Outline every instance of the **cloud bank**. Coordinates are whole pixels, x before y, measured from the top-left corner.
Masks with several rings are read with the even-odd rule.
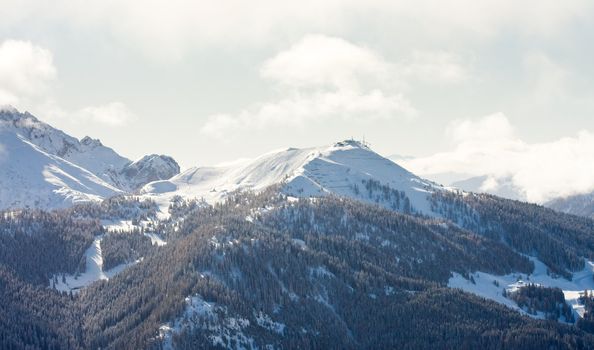
[[[571,137],[566,137],[549,142],[537,143],[529,143],[522,140],[517,136],[515,130],[505,115],[498,113],[475,120],[460,120],[451,123],[446,132],[446,136],[454,146],[452,150],[410,160],[403,160],[402,164],[413,172],[424,175],[452,172],[468,174],[475,176],[489,176],[484,186],[493,186],[496,179],[510,178],[513,186],[521,190],[526,200],[539,203],[543,203],[555,198],[594,191],[594,133],[584,130]]]
[[[343,39],[321,35],[307,35],[291,47],[265,61],[260,70],[260,76],[275,85],[280,93],[280,97],[276,100],[255,104],[234,114],[226,113],[211,115],[201,129],[202,133],[210,136],[223,137],[229,132],[250,129],[261,129],[272,126],[302,126],[307,123],[331,120],[338,122],[343,121],[374,121],[414,117],[418,112],[403,92],[408,88],[409,79],[429,79],[448,83],[460,81],[468,76],[467,70],[456,56],[442,52],[428,53],[415,52],[410,58],[397,62],[389,62],[378,53],[366,47],[357,45]]]
[[[123,126],[136,119],[136,117],[133,113],[124,103],[118,102],[113,102],[103,105],[86,107],[77,112],[72,113],[72,117],[75,119],[79,119],[82,121],[89,121],[110,126]]]
[[[0,44],[0,105],[16,104],[24,98],[37,97],[45,92],[48,83],[56,78],[56,69],[53,63],[53,57],[51,52],[28,41],[6,40]]]
[[[369,49],[355,45],[343,39],[319,35],[308,35],[291,47],[266,61],[260,71],[262,78],[267,79],[278,87],[281,94],[279,100],[255,104],[235,114],[218,114],[210,116],[201,129],[202,133],[214,136],[223,136],[229,132],[248,129],[260,129],[271,126],[301,126],[306,123],[327,120],[374,120],[413,116],[416,112],[409,101],[400,93],[394,91],[385,81],[391,69],[391,65],[378,54]]]
[[[125,44],[140,48],[151,55],[179,58],[193,48],[208,45],[235,47],[262,45],[274,41],[298,37],[312,31],[344,34],[352,24],[361,20],[362,14],[375,13],[382,15],[372,16],[374,22],[361,25],[373,25],[379,22],[384,24],[413,23],[414,34],[420,37],[445,38],[476,37],[480,39],[496,35],[502,27],[533,37],[546,37],[554,35],[567,23],[591,11],[593,4],[587,0],[560,1],[550,0],[528,0],[519,2],[510,0],[456,0],[447,2],[436,0],[422,0],[413,2],[400,0],[371,0],[367,1],[349,0],[305,0],[297,2],[266,0],[241,1],[237,0],[203,1],[177,0],[91,0],[87,1],[59,0],[48,2],[33,0],[0,0],[3,11],[3,20],[0,26],[13,27],[33,20],[42,23],[59,23],[78,31],[102,31],[110,35]]]
[[[136,119],[134,115],[124,103],[118,102],[111,102],[103,105],[89,106],[73,111],[66,111],[52,99],[49,89],[52,83],[57,82],[57,70],[54,64],[52,52],[28,41],[14,40],[5,40],[0,45],[0,106],[18,106],[22,104],[40,106],[45,118],[46,114],[50,119],[64,119],[75,123],[88,122],[115,127],[124,125]]]

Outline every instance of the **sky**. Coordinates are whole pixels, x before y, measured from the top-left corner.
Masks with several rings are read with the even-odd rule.
[[[392,0],[219,1],[149,0],[57,1],[0,0],[0,105],[11,104],[81,139],[88,134],[133,160],[151,152],[171,155],[184,167],[207,165],[258,155],[277,148],[319,146],[352,137],[367,140],[375,151],[387,156],[393,155],[411,170],[427,177],[454,173],[458,179],[471,176],[511,177],[528,200],[542,202],[554,197],[594,190],[594,2],[590,1],[420,0],[415,2]]]

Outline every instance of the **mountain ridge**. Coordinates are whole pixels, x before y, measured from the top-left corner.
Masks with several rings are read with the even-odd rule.
[[[211,203],[224,199],[229,194],[239,190],[260,190],[273,185],[282,185],[283,193],[296,197],[311,197],[333,195],[344,196],[397,209],[412,211],[429,215],[433,213],[430,207],[429,194],[436,190],[446,190],[446,188],[419,177],[390,160],[374,152],[364,143],[353,140],[345,140],[326,146],[299,149],[288,148],[267,153],[254,159],[220,166],[202,167],[193,167],[167,180],[153,182],[146,185],[140,190],[140,194],[164,204],[170,202],[173,197],[180,196],[186,198],[201,198]]]
[[[545,205],[555,210],[570,214],[583,216],[588,217],[594,219],[594,191],[589,193],[572,195],[567,197],[559,198],[553,200],[546,203]]]
[[[4,194],[0,201],[0,208],[30,206],[36,203],[43,203],[40,207],[47,209],[62,207],[81,201],[98,200],[120,193],[130,193],[148,182],[173,176],[179,172],[179,165],[170,156],[156,155],[146,156],[134,161],[120,155],[111,148],[104,146],[100,140],[86,136],[80,140],[40,120],[28,112],[20,112],[11,106],[0,108],[0,144],[2,148],[3,175],[0,179],[0,189]],[[31,157],[36,159],[35,166],[23,167],[22,163]],[[98,183],[101,189],[81,184],[89,179],[93,183]],[[53,174],[61,174],[59,182]],[[11,183],[11,180],[21,179],[16,183]],[[19,183],[20,188],[10,188]],[[19,195],[20,191],[28,195]],[[60,167],[67,167],[68,172]]]

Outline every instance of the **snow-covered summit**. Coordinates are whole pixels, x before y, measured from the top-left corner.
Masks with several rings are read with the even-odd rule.
[[[85,146],[89,148],[94,148],[103,146],[103,145],[99,139],[94,139],[89,136],[86,136],[80,140],[81,145]]]
[[[47,208],[62,207],[79,201],[98,200],[118,193],[134,191],[150,181],[167,179],[179,173],[179,167],[173,158],[167,156],[151,155],[134,162],[102,144],[99,140],[88,136],[79,140],[41,121],[28,112],[22,113],[12,107],[0,107],[0,170],[0,209],[9,207],[30,206]],[[56,180],[57,175],[61,180]]]
[[[65,207],[78,202],[99,200],[122,192],[96,176],[87,170],[64,159],[46,152],[20,135],[0,129],[0,143],[2,150],[0,157],[0,209],[30,207],[48,209]]]
[[[284,192],[292,196],[305,197],[323,196],[333,194],[389,206],[395,205],[390,196],[397,192],[399,197],[396,201],[409,201],[409,205],[417,211],[427,214],[431,214],[428,197],[432,191],[444,189],[442,187],[420,178],[393,162],[372,151],[365,143],[352,140],[346,140],[327,146],[301,149],[290,148],[265,154],[255,159],[218,166],[192,168],[168,180],[150,183],[142,188],[141,193],[156,199],[172,198],[176,196],[202,198],[210,202],[215,202],[224,198],[228,193],[238,190],[260,190],[272,185],[281,184]]]
[[[176,161],[172,157],[164,155],[150,154],[125,166],[119,174],[125,178],[131,189],[137,189],[150,182],[159,180],[168,179],[180,173],[180,167]]]
[[[10,105],[0,105],[0,112],[7,112],[11,113],[18,112],[18,111],[14,106]]]
[[[116,153],[113,149],[103,146],[98,140],[94,140],[89,137],[85,137],[81,141],[39,120],[34,116],[27,112],[22,113],[14,110],[12,111],[0,111],[0,127],[21,136],[47,153],[52,154],[85,168],[113,186],[119,185],[113,178],[113,174],[132,161]]]
[[[352,139],[346,139],[348,140],[341,141],[334,143],[334,147],[340,148],[338,147],[348,147],[365,149],[370,150],[370,149],[366,142],[364,141],[360,141]]]

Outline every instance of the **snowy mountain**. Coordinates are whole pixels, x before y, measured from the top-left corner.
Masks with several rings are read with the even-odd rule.
[[[168,179],[180,173],[180,167],[176,161],[171,157],[163,155],[152,154],[145,156],[140,159],[126,165],[119,173],[120,176],[124,178],[128,188],[132,190],[137,189],[150,182],[164,179]]]
[[[545,204],[546,206],[559,211],[570,214],[583,216],[587,217],[594,218],[594,192],[590,193],[570,196],[568,197],[555,199]]]
[[[111,178],[112,174],[115,173],[130,162],[130,160],[121,156],[110,148],[103,146],[99,140],[92,139],[88,136],[79,141],[79,140],[39,120],[28,112],[21,113],[13,109],[0,110],[0,124],[3,129],[19,135],[49,154],[54,155],[78,165],[97,175],[105,181],[117,186]]]
[[[478,176],[451,183],[451,186],[468,192],[481,193],[486,193],[509,199],[526,201],[526,196],[522,190],[513,183],[513,179],[510,177],[498,177],[485,175],[483,176]]]
[[[133,191],[151,181],[166,179],[179,173],[179,166],[171,157],[154,155],[144,157],[134,162],[120,155],[110,148],[102,145],[100,141],[87,136],[80,140],[39,120],[28,112],[22,113],[13,108],[2,108],[0,112],[0,151],[2,166],[0,170],[0,208],[27,206],[46,208],[64,207],[75,202],[97,200],[119,193]]]
[[[581,290],[594,288],[594,221],[534,205],[487,195],[456,191],[422,179],[356,141],[349,140],[322,147],[278,150],[250,160],[210,167],[196,167],[167,179],[144,184],[138,196],[117,196],[97,203],[93,202],[180,171],[172,158],[153,154],[117,167],[89,164],[112,172],[96,174],[45,149],[62,150],[59,131],[38,134],[44,149],[10,126],[0,132],[0,203],[5,206],[56,208],[85,200],[90,202],[50,213],[37,210],[11,211],[0,215],[0,286],[0,328],[0,348],[66,348],[168,348],[193,349],[198,344],[206,348],[484,348],[483,344],[495,344],[492,348],[539,348],[557,341],[593,347],[594,299]],[[65,157],[97,152],[109,159],[109,149],[87,137],[61,154]],[[203,202],[177,200],[179,196],[216,202],[229,197],[231,205],[208,205]],[[108,174],[118,187],[99,177]],[[31,322],[39,326],[30,331]]]
[[[64,207],[76,202],[97,200],[120,193],[121,191],[83,168],[54,155],[49,154],[20,135],[0,129],[0,140],[2,147],[2,156],[0,160],[0,208],[9,208],[31,207],[40,208],[55,208]]]
[[[431,215],[428,197],[434,190],[444,190],[444,188],[431,182],[418,177],[391,161],[379,155],[362,143],[352,140],[348,140],[329,146],[302,149],[290,148],[269,153],[252,160],[246,160],[226,165],[207,167],[194,167],[168,180],[149,183],[141,189],[141,193],[162,203],[166,203],[176,196],[188,198],[202,198],[208,202],[215,202],[224,198],[230,193],[239,190],[261,190],[273,185],[282,184],[282,189],[286,194],[297,197],[317,197],[332,194],[369,202],[404,211],[411,210]]]

